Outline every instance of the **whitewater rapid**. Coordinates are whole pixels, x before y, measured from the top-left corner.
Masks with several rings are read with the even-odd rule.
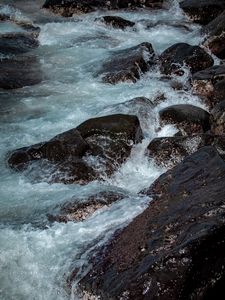
[[[129,29],[124,31],[107,27],[94,20],[103,13],[94,13],[69,19],[60,18],[55,22],[45,16],[44,21],[34,23],[42,28],[39,37],[40,47],[32,52],[40,61],[45,78],[40,84],[16,90],[6,91],[0,90],[0,130],[1,134],[0,159],[0,300],[57,300],[76,299],[77,295],[68,288],[66,281],[71,271],[84,266],[88,268],[87,261],[88,255],[94,252],[96,246],[106,241],[115,230],[122,227],[144,210],[150,200],[145,197],[138,196],[138,192],[150,185],[165,169],[159,167],[144,154],[149,141],[158,136],[172,136],[177,130],[172,126],[166,126],[158,131],[158,111],[171,104],[188,103],[204,107],[200,100],[189,92],[175,91],[166,80],[160,80],[160,72],[156,69],[150,71],[135,84],[125,83],[110,85],[102,83],[100,79],[94,75],[103,60],[110,56],[112,51],[127,48],[143,42],[151,42],[158,55],[173,43],[182,42],[197,45],[202,39],[197,25],[191,25],[187,28],[173,26],[174,22],[181,23],[188,22],[177,6],[176,1],[171,1],[170,9],[157,11],[123,12],[110,12],[109,15],[117,15],[136,22],[135,30]],[[141,121],[145,137],[144,141],[134,147],[130,157],[111,178],[105,178],[104,182],[93,182],[85,186],[41,183],[33,183],[21,173],[14,173],[6,164],[7,153],[11,150],[43,141],[71,128],[92,117],[114,113],[113,105],[137,97],[144,96],[152,100],[163,93],[167,100],[155,107],[150,117]],[[100,210],[84,222],[75,222],[49,224],[46,215],[54,211],[55,207],[68,201],[73,197],[82,199],[97,192],[109,190],[113,191],[124,190],[128,197],[114,204],[109,208]],[[21,14],[5,4],[0,10],[21,18],[30,18],[32,15]],[[0,27],[1,32],[17,31],[22,29],[9,23]],[[153,24],[159,21],[163,23],[146,30],[146,19]],[[187,71],[179,80],[185,82],[187,78]],[[128,109],[118,112],[130,113]]]

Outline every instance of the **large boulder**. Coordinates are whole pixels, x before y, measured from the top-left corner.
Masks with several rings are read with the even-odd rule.
[[[107,246],[99,251],[96,256],[90,259],[91,266],[88,272],[80,281],[78,287],[83,297],[88,300],[93,299],[125,299],[129,300],[138,299],[160,299],[164,300],[173,299],[181,300],[186,299],[213,299],[214,295],[220,295],[222,300],[225,292],[224,284],[225,272],[225,238],[225,202],[224,198],[225,188],[224,182],[225,178],[225,163],[214,148],[210,146],[201,149],[187,158],[173,169],[160,176],[156,181],[146,192],[153,200],[145,211],[134,219],[125,229],[115,235]]]
[[[182,67],[186,66],[190,68],[191,74],[205,69],[212,66],[214,62],[212,58],[205,50],[198,46],[194,46],[184,43],[178,43],[173,45],[167,49],[161,54],[159,58],[160,62],[160,68],[161,72],[167,75],[174,74],[183,75]]]
[[[197,135],[193,136],[186,136],[162,137],[153,139],[148,146],[146,153],[150,158],[154,158],[156,163],[161,166],[169,168],[173,167],[179,163],[187,156],[197,151],[201,144],[203,139],[202,135]]]
[[[216,105],[213,109],[211,113],[213,118],[213,123],[212,130],[214,134],[219,135],[224,135],[225,133],[225,100]]]
[[[206,47],[215,55],[221,59],[225,59],[225,10],[223,13],[218,16],[218,17],[203,28],[203,34],[204,34],[208,35],[203,44]]]
[[[104,16],[95,20],[98,21],[99,21],[107,25],[109,25],[117,29],[123,29],[123,30],[127,28],[132,27],[136,24],[135,23],[125,19],[118,16]]]
[[[206,98],[206,104],[211,108],[216,104],[225,99],[225,90],[224,86],[225,72],[225,66],[223,63],[222,65],[218,65],[211,67],[199,72],[197,72],[192,76],[192,80],[193,92],[198,95],[207,97]]]
[[[87,183],[105,175],[111,175],[128,157],[132,148],[133,144],[140,142],[143,137],[139,121],[137,116],[117,114],[87,120],[76,128],[63,133],[53,138],[49,141],[18,149],[9,154],[8,163],[11,168],[18,171],[23,171],[27,169],[32,169],[36,170],[35,166],[39,162],[39,172],[45,171],[44,175],[39,174],[39,178],[45,179],[49,182],[55,182],[72,183],[76,182],[83,183]]]
[[[88,13],[100,9],[105,9],[110,10],[114,9],[135,8],[142,7],[157,8],[161,8],[164,0],[86,0],[82,1],[76,0],[46,0],[43,7],[49,9],[55,13],[59,14],[65,17],[70,17],[75,14],[82,13]]]
[[[207,24],[218,16],[225,8],[225,1],[223,0],[185,0],[180,3],[180,6],[184,11],[190,18],[193,21],[197,23],[203,24]]]
[[[155,54],[151,44],[146,42],[130,48],[122,50],[115,51],[109,59],[104,63],[103,63],[102,67],[98,73],[98,75],[102,75],[104,82],[113,84],[126,81],[131,82],[136,82],[141,76],[141,74],[146,73],[155,62]]]
[[[41,70],[41,66],[39,61],[35,56],[30,57],[26,56],[17,56],[19,57],[7,58],[0,60],[0,70],[1,68],[0,77],[0,89],[14,89],[21,88],[25,86],[29,86],[37,84],[41,82],[43,78],[43,74]]]
[[[39,43],[37,39],[33,37],[33,35],[32,34],[24,33],[6,33],[4,34],[0,34],[0,53],[5,54],[16,54],[25,53],[38,47]]]
[[[54,222],[54,221],[58,222],[62,222],[66,223],[70,221],[75,221],[77,222],[85,220],[94,214],[97,210],[111,206],[115,202],[121,200],[127,196],[124,193],[115,191],[103,191],[96,194],[90,196],[85,199],[77,199],[77,197],[74,197],[64,204],[58,208],[54,214],[48,214],[49,221]]]
[[[178,105],[173,105],[165,108],[159,112],[161,124],[163,125],[168,124],[174,124],[179,129],[181,134],[184,135],[194,135],[194,134],[207,132],[210,128],[210,114],[202,108],[187,104],[182,104]]]

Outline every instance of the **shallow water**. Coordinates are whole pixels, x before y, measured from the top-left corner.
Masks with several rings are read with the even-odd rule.
[[[6,92],[0,90],[0,130],[1,134],[0,157],[0,250],[0,299],[5,300],[45,300],[77,298],[76,294],[72,296],[66,286],[66,279],[75,267],[87,266],[87,256],[97,245],[106,241],[115,230],[123,226],[143,210],[151,199],[136,195],[141,190],[149,186],[165,169],[158,167],[144,155],[145,149],[152,138],[159,136],[171,136],[177,131],[173,126],[167,126],[158,131],[158,110],[171,104],[189,103],[204,107],[198,98],[193,96],[188,92],[173,91],[168,81],[162,81],[156,68],[145,75],[136,84],[124,83],[115,85],[107,85],[94,75],[104,59],[108,57],[112,51],[129,47],[142,42],[151,42],[157,54],[176,42],[187,42],[191,44],[198,44],[202,38],[199,34],[199,26],[190,25],[190,31],[182,27],[174,27],[174,22],[187,21],[178,8],[176,1],[172,1],[170,9],[157,11],[123,12],[109,12],[137,22],[135,30],[122,31],[107,27],[94,20],[102,14],[96,13],[69,19],[58,18],[58,22],[45,12],[34,13],[31,6],[26,8],[23,15],[7,6],[0,7],[0,12],[13,14],[20,18],[30,18],[35,15],[35,20],[39,20],[41,31],[39,38],[41,46],[33,52],[40,60],[45,78],[39,85]],[[148,117],[140,120],[145,136],[144,142],[134,147],[130,157],[111,178],[105,178],[105,182],[94,182],[85,186],[41,183],[32,183],[22,174],[13,173],[5,164],[8,151],[48,139],[59,133],[75,127],[83,121],[95,116],[115,113],[114,104],[121,103],[139,96],[144,96],[152,100],[163,93],[167,99],[157,106]],[[46,214],[53,212],[56,206],[65,202],[74,197],[83,198],[101,190],[126,190],[127,198],[114,204],[109,208],[100,210],[84,222],[61,224],[48,224]],[[146,20],[155,23],[162,20],[163,25],[154,26],[150,29],[145,29]],[[0,31],[5,32],[12,30],[10,26],[0,26]],[[121,106],[118,113],[134,113]],[[18,7],[25,7],[24,1],[17,1]],[[186,73],[180,80],[186,81]],[[34,7],[38,7],[37,2]]]

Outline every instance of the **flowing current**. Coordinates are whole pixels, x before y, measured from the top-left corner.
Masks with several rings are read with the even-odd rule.
[[[167,9],[155,11],[93,13],[68,19],[52,16],[40,10],[41,1],[3,1],[0,11],[9,14],[16,14],[18,18],[29,18],[42,29],[39,36],[40,47],[32,52],[40,61],[45,78],[40,84],[16,90],[6,91],[0,90],[0,127],[1,133],[0,158],[0,300],[54,300],[79,299],[75,292],[76,282],[72,294],[66,282],[71,271],[82,266],[88,270],[87,256],[94,254],[96,246],[108,240],[115,230],[124,226],[143,210],[149,202],[147,198],[138,196],[138,192],[150,185],[165,169],[157,167],[153,160],[147,158],[144,153],[149,141],[158,136],[172,136],[177,130],[172,126],[167,126],[158,131],[158,111],[171,104],[186,103],[203,106],[199,99],[188,92],[174,90],[168,81],[160,79],[160,74],[157,68],[147,73],[136,84],[126,83],[111,85],[102,83],[100,78],[93,75],[103,60],[107,58],[115,50],[128,48],[143,42],[150,42],[158,55],[173,43],[182,42],[197,45],[202,39],[197,25],[179,26],[188,22],[179,9],[176,1],[172,1]],[[102,182],[95,181],[85,186],[41,183],[33,183],[21,173],[16,173],[9,169],[6,163],[6,158],[8,151],[50,139],[54,136],[71,128],[92,117],[116,113],[136,113],[131,108],[120,106],[115,109],[115,104],[122,103],[135,97],[144,96],[152,100],[163,94],[166,100],[162,102],[146,117],[140,120],[145,136],[144,142],[134,147],[130,157],[112,177]],[[127,198],[115,203],[111,207],[102,209],[83,222],[54,223],[49,225],[46,215],[53,212],[55,208],[75,197],[82,199],[97,192],[125,190]],[[117,15],[136,22],[135,30],[129,29],[124,31],[112,28],[95,21],[97,17],[107,14]],[[4,23],[0,28],[1,33],[21,30],[15,25]],[[22,14],[7,4],[13,3],[22,10]],[[187,78],[187,70],[180,81],[185,82]],[[152,24],[147,29],[146,22]]]

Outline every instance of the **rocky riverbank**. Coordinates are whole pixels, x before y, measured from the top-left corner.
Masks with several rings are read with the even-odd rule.
[[[189,103],[167,104],[168,96],[161,92],[158,96],[146,98],[144,94],[135,95],[128,100],[109,105],[97,116],[87,119],[71,129],[34,144],[12,149],[5,154],[7,168],[26,177],[28,181],[36,183],[45,182],[49,184],[84,185],[100,182],[104,183],[115,176],[129,160],[138,146],[144,145],[144,160],[153,160],[155,165],[168,170],[146,188],[138,191],[138,196],[148,198],[150,202],[147,208],[124,228],[119,230],[93,255],[89,255],[89,271],[75,268],[67,278],[67,283],[71,288],[76,281],[74,289],[82,299],[88,299],[212,299],[214,295],[224,295],[225,261],[224,254],[225,202],[224,197],[225,161],[225,91],[224,84],[225,2],[221,0],[211,1],[184,0],[178,3],[186,16],[186,23],[173,22],[170,26],[182,28],[186,33],[194,22],[201,25],[199,30],[202,35],[201,43],[194,45],[180,40],[159,53],[152,41],[147,39],[130,47],[110,50],[108,56],[95,62],[91,76],[97,79],[103,88],[125,84],[136,85],[153,71],[157,73],[159,82],[165,82],[179,98],[186,94],[191,98],[197,97],[202,105],[198,106]],[[0,89],[6,91],[39,84],[48,77],[36,52],[40,44],[39,37],[42,28],[26,20],[18,19],[16,15],[0,14],[0,25],[12,26],[14,32],[0,33],[0,52],[3,56],[0,65],[3,71],[0,76]],[[147,19],[135,20],[126,19],[113,14],[122,11],[128,12],[128,16],[136,11],[143,13],[149,12],[168,11],[172,2],[155,0],[141,1],[75,1],[47,0],[41,7],[43,14],[55,14],[60,18],[72,18],[98,12],[102,15],[93,19],[93,26],[97,24],[106,28],[132,34],[141,26],[145,28],[160,28],[170,21],[164,20],[155,22]],[[108,208],[130,196],[126,191],[111,191],[93,193],[80,202],[78,197],[73,197],[65,203],[54,207],[55,212],[46,212],[46,216],[50,224],[54,223],[85,222],[100,210]],[[176,132],[170,136],[161,134],[145,144],[146,133],[149,129],[149,122],[155,125],[155,132],[159,132],[167,126],[172,126]],[[116,42],[107,37],[99,37],[105,41]]]

